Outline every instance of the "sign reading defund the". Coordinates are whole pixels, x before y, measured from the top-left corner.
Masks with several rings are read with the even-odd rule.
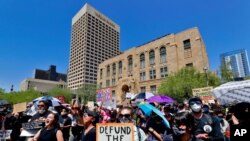
[[[96,127],[97,127],[96,130],[97,134],[96,135],[97,141],[134,141],[134,132],[133,123],[106,123],[104,124],[98,123]]]

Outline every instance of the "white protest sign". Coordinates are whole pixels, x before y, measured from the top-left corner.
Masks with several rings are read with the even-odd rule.
[[[134,124],[132,123],[109,123],[101,124],[103,123],[98,123],[96,126],[96,137],[97,141],[134,141],[134,127],[133,129]]]
[[[10,135],[12,131],[13,130],[0,130],[0,139],[10,139]]]

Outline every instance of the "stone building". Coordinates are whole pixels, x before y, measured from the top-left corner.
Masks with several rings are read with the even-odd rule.
[[[160,85],[163,80],[171,73],[176,72],[182,68],[187,66],[191,66],[195,67],[198,71],[203,71],[204,67],[209,67],[208,59],[204,42],[199,32],[198,28],[194,27],[178,33],[174,34],[174,33],[163,36],[148,42],[144,44],[130,49],[119,55],[104,61],[103,63],[99,64],[98,71],[97,83],[103,88],[112,88],[112,93],[116,98],[117,103],[120,104],[125,100],[125,94],[128,93],[134,93],[134,94],[145,91],[150,92],[157,93],[157,89]]]

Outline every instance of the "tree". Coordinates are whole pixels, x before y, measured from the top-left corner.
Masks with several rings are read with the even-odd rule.
[[[5,89],[1,88],[0,89],[0,94],[4,94],[5,93]]]
[[[39,91],[31,90],[26,90],[28,91],[23,91],[15,92],[0,94],[0,99],[4,99],[8,101],[11,104],[13,104],[25,102],[30,102],[39,97],[42,96],[40,92]]]
[[[234,77],[234,75],[231,69],[228,68],[227,65],[223,65],[220,67],[221,77],[223,82],[226,82],[233,81]]]
[[[76,94],[82,99],[82,103],[85,104],[89,101],[95,101],[96,99],[96,92],[97,88],[98,88],[96,84],[83,84],[83,86],[81,88],[77,89]]]
[[[48,91],[48,95],[55,97],[60,96],[64,96],[65,100],[66,103],[70,103],[70,102],[72,98],[72,94],[70,90],[71,89],[64,88],[60,88],[56,87]]]
[[[216,86],[220,85],[220,81],[218,76],[214,73],[210,72],[210,71],[206,73],[201,73],[192,67],[186,67],[184,68],[173,74],[172,74],[164,80],[158,90],[158,91],[160,94],[164,94],[174,98],[178,101],[181,101],[188,98],[192,96],[192,89],[197,88],[206,87],[207,85],[207,78],[209,86]]]

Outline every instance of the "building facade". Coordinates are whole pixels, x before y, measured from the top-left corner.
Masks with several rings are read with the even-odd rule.
[[[20,86],[20,90],[23,91],[29,90],[32,89],[39,91],[43,93],[47,93],[50,90],[54,88],[67,88],[67,83],[63,81],[56,81],[44,80],[40,79],[28,78],[29,79],[25,79],[21,82]]]
[[[106,88],[111,87],[112,89],[113,96],[115,96],[118,104],[122,104],[125,99],[125,94],[128,93],[134,93],[134,94],[145,91],[149,92],[157,93],[157,90],[161,83],[169,74],[177,71],[184,67],[188,66],[192,66],[199,70],[199,71],[203,72],[204,67],[209,67],[208,59],[206,51],[205,45],[199,32],[198,28],[195,27],[181,32],[176,34],[169,34],[161,37],[137,47],[132,48],[117,56],[107,60],[100,64],[98,68],[98,77],[97,81],[101,88]]]
[[[73,17],[72,22],[71,40],[70,55],[68,74],[68,87],[71,89],[76,89],[80,87],[84,84],[96,84],[97,78],[98,65],[105,60],[116,55],[120,54],[119,47],[120,41],[120,27],[115,23],[107,17],[98,11],[88,4],[85,4],[83,8]]]
[[[35,69],[34,74],[34,78],[37,79],[47,80],[56,81],[62,81],[67,82],[67,75],[62,73],[58,73],[56,70],[56,66],[55,65],[51,65],[48,70]]]
[[[221,65],[224,66],[228,67],[234,73],[234,77],[241,77],[250,76],[249,62],[247,52],[245,49],[239,49],[241,50],[237,50],[221,54],[220,59],[221,57]]]

